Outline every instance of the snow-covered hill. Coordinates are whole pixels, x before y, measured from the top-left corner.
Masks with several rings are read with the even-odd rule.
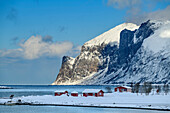
[[[119,25],[114,28],[110,30],[87,42],[82,46],[80,55],[75,58],[67,57],[63,57],[62,66],[56,80],[53,84],[54,85],[84,84],[106,84],[138,82],[143,82],[147,81],[155,83],[170,83],[170,21],[163,22],[157,21],[148,21],[138,26],[131,23],[126,23]]]
[[[134,31],[134,30],[139,28],[140,27],[132,23],[124,23],[122,24],[117,26],[113,28],[108,31],[107,31],[93,39],[85,43],[84,46],[92,46],[101,45],[104,44],[102,43],[107,44],[115,42],[119,43],[120,37],[120,32],[125,29],[127,29],[133,31]]]

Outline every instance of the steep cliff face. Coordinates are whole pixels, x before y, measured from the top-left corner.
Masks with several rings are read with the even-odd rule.
[[[62,66],[56,80],[52,85],[57,85],[61,84],[65,85],[72,84],[105,84],[122,83],[139,82],[143,82],[148,81],[156,83],[169,83],[170,69],[170,48],[166,49],[170,46],[170,38],[161,38],[160,34],[170,28],[170,22],[165,22],[147,21],[139,27],[134,24],[128,23],[122,24],[110,30],[87,42],[82,46],[80,55],[75,58],[63,57]],[[159,47],[154,47],[157,42],[162,42]],[[169,35],[166,37],[170,37]]]
[[[60,83],[60,82],[65,81],[69,81],[70,80],[72,76],[71,77],[72,73],[73,66],[75,59],[73,58],[68,56],[64,56],[62,60],[62,65],[56,80]]]
[[[66,84],[78,84],[82,82],[84,80],[92,76],[92,75],[100,70],[102,69],[100,68],[104,68],[106,67],[105,65],[104,67],[106,58],[105,60],[106,55],[104,55],[105,50],[108,45],[116,49],[119,47],[117,46],[119,42],[120,36],[119,36],[121,31],[124,29],[134,30],[138,28],[139,27],[134,24],[128,23],[124,23],[106,32],[91,40],[87,42],[82,46],[80,55],[78,56],[73,60],[71,60],[71,64],[69,60],[74,58],[66,57],[64,55],[61,68],[56,80],[53,84],[61,84],[59,85]],[[108,50],[108,52],[107,55],[109,52]]]

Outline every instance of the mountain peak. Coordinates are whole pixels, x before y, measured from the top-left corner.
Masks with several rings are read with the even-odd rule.
[[[129,30],[134,31],[134,30],[139,28],[140,27],[135,24],[131,23],[124,23],[122,24],[121,24],[113,28],[108,31],[107,31],[93,39],[85,43],[84,46],[91,46],[100,45],[104,43],[104,44],[108,44],[109,43],[115,42],[119,43],[120,37],[120,32],[125,29]]]
[[[93,84],[97,85],[98,84],[106,84],[129,83],[136,83],[140,82],[141,83],[145,82],[160,83],[170,83],[169,77],[170,71],[170,27],[170,23],[166,22],[152,21],[148,20],[148,21],[141,24],[140,27],[134,24],[130,23],[124,23],[113,28],[106,32],[87,42],[82,46],[80,55],[75,58],[68,57],[64,56],[61,68],[56,80],[53,84],[57,85],[80,84],[89,84],[87,85]]]

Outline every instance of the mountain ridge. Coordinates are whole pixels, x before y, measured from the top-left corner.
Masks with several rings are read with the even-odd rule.
[[[84,85],[91,84],[106,84],[123,83],[127,83],[134,82],[134,83],[147,81],[155,83],[170,83],[169,79],[170,71],[170,61],[169,56],[170,58],[169,52],[170,53],[169,49],[161,56],[160,52],[160,48],[156,53],[158,52],[159,54],[154,55],[152,50],[149,51],[150,48],[155,48],[150,45],[156,39],[159,41],[162,39],[159,38],[153,38],[159,36],[162,32],[170,29],[170,22],[162,22],[148,21],[141,24],[140,27],[132,23],[124,24],[119,25],[89,41],[84,44],[81,49],[81,53],[75,58],[68,57],[64,56],[61,68],[56,80],[52,85],[65,85],[86,84]],[[170,38],[167,38],[166,41],[162,41],[167,44],[163,45],[165,46],[170,47]],[[153,62],[155,68],[150,67]],[[114,31],[115,29],[115,33],[110,31]],[[154,69],[158,67],[160,69]],[[168,34],[167,37],[170,37]],[[121,28],[118,30],[116,29]]]

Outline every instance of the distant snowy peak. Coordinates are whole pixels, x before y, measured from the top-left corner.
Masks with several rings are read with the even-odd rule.
[[[125,29],[127,29],[133,31],[134,31],[134,30],[139,28],[140,27],[135,24],[131,23],[124,23],[122,24],[121,24],[113,28],[106,32],[104,32],[104,33],[89,41],[84,44],[84,46],[91,46],[100,45],[104,43],[105,44],[113,43],[114,42],[119,43],[120,37],[120,32]]]
[[[156,20],[150,20],[149,19],[150,23],[154,23],[155,24],[151,26],[154,28],[158,28],[162,26],[163,25],[165,25],[170,24],[170,21],[168,20],[164,21]]]
[[[170,52],[170,21],[161,22],[159,21],[154,21],[156,23],[153,26],[156,28],[160,28],[157,30],[155,30],[154,34],[149,37],[148,39],[144,40],[143,47],[147,50],[149,50],[155,53],[159,52],[163,50],[166,52]]]

